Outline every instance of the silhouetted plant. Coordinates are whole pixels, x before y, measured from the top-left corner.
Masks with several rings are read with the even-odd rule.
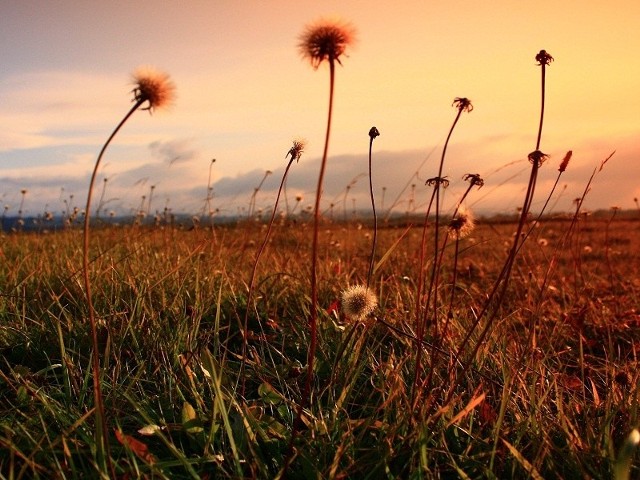
[[[299,48],[303,57],[311,62],[312,67],[316,69],[325,61],[329,64],[329,103],[324,148],[318,178],[314,208],[311,273],[311,306],[309,326],[310,330],[310,339],[307,358],[307,376],[302,399],[300,403],[290,442],[289,452],[284,468],[285,473],[293,455],[293,441],[301,426],[303,408],[311,402],[314,362],[317,344],[318,287],[317,282],[318,244],[321,199],[329,145],[333,107],[335,76],[335,63],[341,64],[340,58],[355,40],[355,29],[351,24],[335,19],[321,19],[306,27],[300,38]]]
[[[248,288],[247,303],[244,319],[243,327],[242,356],[240,372],[241,390],[243,396],[244,394],[245,379],[244,376],[244,370],[246,362],[248,335],[248,326],[249,310],[253,308],[252,301],[258,264],[268,242],[278,207],[281,194],[291,166],[294,160],[298,162],[306,146],[306,141],[302,139],[297,139],[293,141],[293,145],[287,153],[285,158],[290,157],[284,172],[277,195],[265,236],[260,246],[257,251],[253,265]]]
[[[95,438],[97,462],[103,474],[107,474],[107,466],[113,478],[115,475],[108,452],[109,446],[109,438],[105,418],[101,387],[100,360],[100,344],[92,297],[89,269],[90,213],[93,189],[98,170],[105,151],[115,136],[130,117],[138,109],[147,110],[151,113],[155,110],[169,105],[173,100],[176,88],[167,75],[148,68],[139,68],[134,73],[133,78],[135,86],[133,90],[134,98],[134,104],[110,135],[98,155],[90,181],[88,190],[84,221],[83,236],[83,276],[91,331],[93,383],[96,424]]]
[[[380,135],[378,130],[375,126],[370,129],[369,134],[370,139],[369,146],[369,186],[373,217],[373,230],[372,247],[367,278],[367,287],[371,286],[372,277],[374,268],[376,246],[378,230],[378,224],[372,178],[372,147],[374,139]]]

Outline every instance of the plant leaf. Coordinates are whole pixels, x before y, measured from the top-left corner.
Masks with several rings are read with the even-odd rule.
[[[115,429],[115,434],[118,441],[124,446],[132,451],[139,458],[143,461],[148,464],[154,464],[156,460],[153,454],[150,453],[147,445],[139,440],[131,436],[122,433],[119,429]]]

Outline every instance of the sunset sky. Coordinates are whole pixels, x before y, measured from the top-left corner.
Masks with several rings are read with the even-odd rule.
[[[108,208],[124,214],[136,209],[154,184],[154,210],[202,212],[212,158],[213,207],[228,215],[247,207],[250,195],[268,169],[272,171],[257,200],[258,208],[272,205],[293,138],[304,137],[309,143],[299,164],[293,166],[288,183],[289,202],[299,193],[305,206],[312,202],[325,132],[329,74],[326,64],[315,70],[300,55],[297,44],[306,24],[320,17],[340,16],[358,29],[357,42],[337,69],[334,114],[325,193],[326,202],[342,203],[347,184],[359,208],[366,208],[368,130],[375,125],[382,135],[374,142],[374,183],[379,201],[384,186],[386,207],[396,200],[399,212],[407,208],[412,183],[418,208],[429,198],[425,179],[435,176],[445,138],[457,111],[450,105],[455,97],[470,97],[475,109],[461,118],[452,137],[444,170],[452,182],[445,197],[451,206],[466,186],[461,178],[464,173],[480,173],[486,186],[470,195],[468,205],[480,212],[513,212],[521,203],[528,178],[527,154],[535,149],[540,105],[540,70],[533,57],[544,48],[556,59],[547,70],[547,101],[541,150],[552,157],[541,169],[535,207],[540,207],[557,175],[557,166],[568,149],[574,154],[558,188],[557,210],[570,210],[573,198],[580,196],[592,172],[613,150],[617,152],[596,177],[585,208],[636,208],[633,199],[640,196],[640,1],[515,1],[511,0],[432,2],[422,0],[400,1],[223,0],[209,1],[2,1],[0,2],[0,201],[15,215],[23,189],[27,189],[24,211],[35,216],[46,209],[60,214],[67,199],[83,208],[90,174],[100,147],[131,105],[131,74],[139,65],[150,65],[168,73],[177,86],[177,99],[169,111],[135,113],[107,152],[98,180],[107,179]]]

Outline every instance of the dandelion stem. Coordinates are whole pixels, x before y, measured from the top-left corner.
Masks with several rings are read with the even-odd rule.
[[[374,267],[375,255],[377,240],[378,224],[372,178],[372,147],[374,139],[380,134],[376,128],[377,127],[372,127],[369,133],[370,138],[368,162],[369,168],[369,185],[371,202],[372,206],[373,220],[374,223],[373,228],[372,251],[371,252],[369,268],[367,278],[367,287],[369,288],[371,284]]]
[[[91,331],[93,383],[96,423],[95,435],[97,460],[100,467],[104,470],[107,465],[113,477],[115,476],[109,453],[109,439],[104,410],[104,406],[101,388],[100,346],[93,302],[92,303],[91,284],[89,274],[89,231],[91,202],[93,189],[98,170],[104,153],[114,137],[135,111],[143,104],[145,100],[138,100],[113,131],[99,153],[90,181],[85,212],[83,235],[83,276]]]
[[[333,58],[329,58],[330,76],[330,84],[329,101],[327,123],[323,155],[317,185],[314,212],[314,223],[312,247],[311,282],[310,342],[307,361],[308,368],[303,399],[311,404],[311,387],[313,379],[313,369],[316,349],[317,347],[317,310],[318,298],[317,275],[318,251],[319,224],[320,218],[320,205],[328,152],[333,107],[335,68],[335,62]]]
[[[241,385],[241,393],[244,397],[245,385],[244,371],[246,364],[248,333],[248,317],[251,306],[258,264],[268,242],[277,211],[278,206],[283,187],[286,181],[288,173],[295,157],[293,154],[285,169],[276,198],[272,214],[270,218],[265,236],[256,254],[250,279],[243,328],[243,334],[242,357],[240,371]]]

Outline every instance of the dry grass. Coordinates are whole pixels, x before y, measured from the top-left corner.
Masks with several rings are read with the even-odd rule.
[[[371,287],[381,302],[373,320],[352,325],[337,307],[343,289],[367,279],[372,231],[353,224],[324,224],[320,230],[318,267],[319,319],[313,402],[303,411],[304,426],[295,442],[296,455],[288,473],[289,478],[328,478],[465,477],[551,477],[572,478],[609,477],[615,451],[632,428],[638,426],[638,357],[640,322],[637,221],[628,220],[584,218],[567,239],[568,221],[541,221],[517,257],[509,289],[487,339],[481,344],[469,370],[462,371],[453,355],[508,256],[517,224],[481,224],[460,245],[455,303],[446,338],[433,338],[427,330],[424,356],[432,387],[415,410],[409,407],[415,357],[415,291],[422,229],[389,226],[378,231],[378,264]],[[275,477],[282,468],[297,408],[303,397],[308,340],[310,244],[312,224],[277,225],[258,269],[250,312],[245,396],[238,391],[248,276],[264,231],[254,225],[190,231],[131,227],[95,230],[91,257],[97,317],[109,330],[102,381],[113,463],[118,475],[166,478]],[[19,233],[2,237],[0,276],[0,472],[9,479],[96,476],[90,369],[91,345],[81,275],[81,233],[74,230],[46,235]],[[449,307],[453,246],[443,255],[439,296],[443,320]],[[137,432],[149,424],[157,426],[152,436]],[[443,394],[453,385],[450,400]]]

